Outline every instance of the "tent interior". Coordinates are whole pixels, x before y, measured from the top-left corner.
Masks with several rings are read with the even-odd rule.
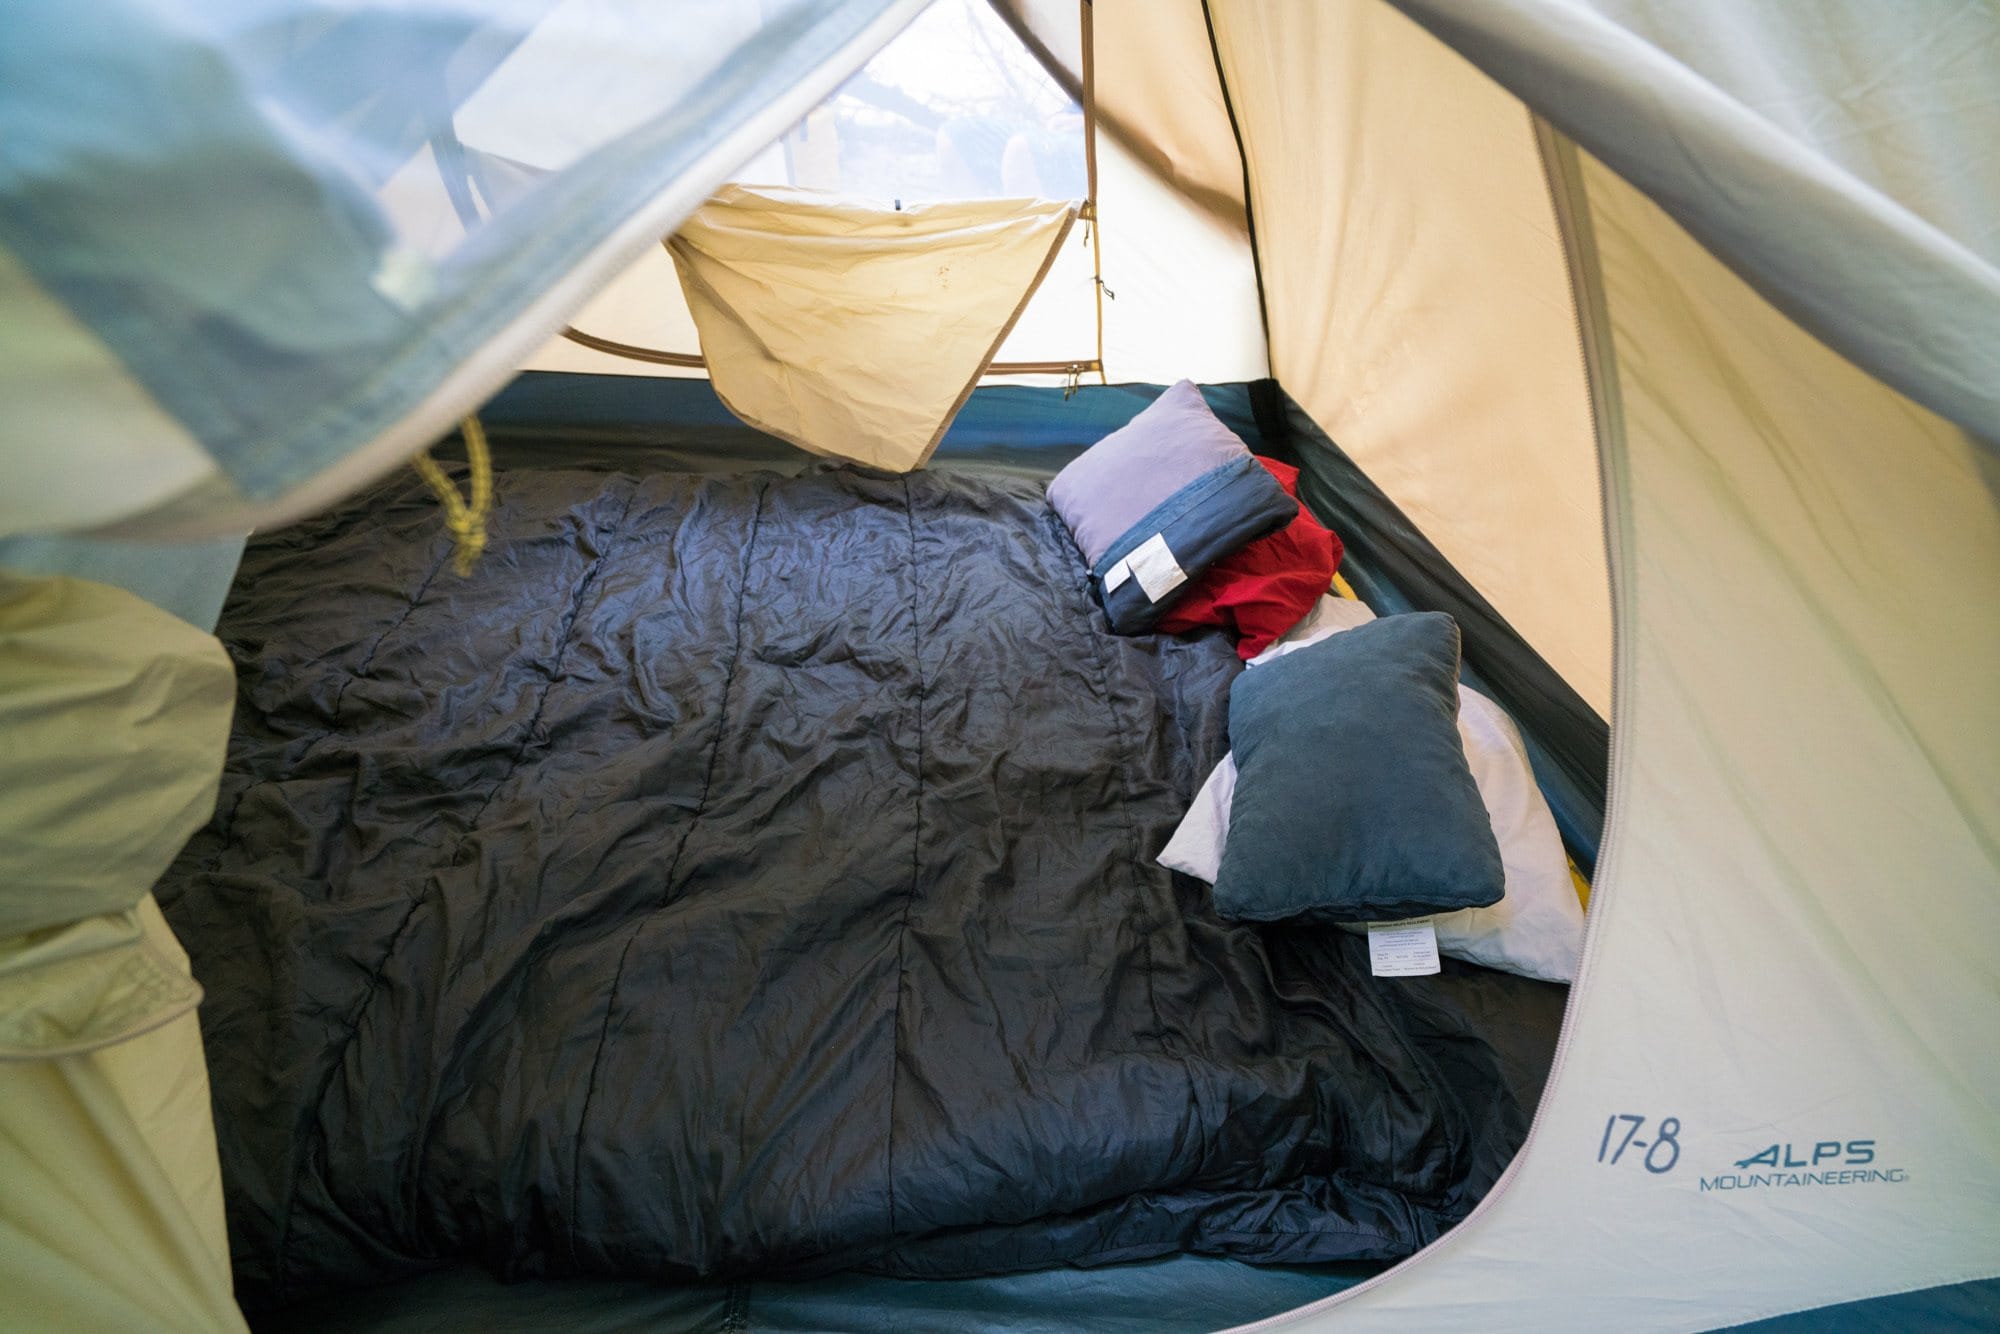
[[[2000,13],[1943,5],[1926,32],[1881,8],[1531,0],[774,0],[653,7],[592,0],[480,7],[225,6],[111,37],[37,2],[0,66],[0,727],[0,1265],[0,1299],[44,1328],[940,1330],[1298,1327],[1881,1328],[2000,1319],[2000,980],[2000,450]],[[1491,894],[1223,910],[1277,882],[1246,853],[1276,814],[1353,788],[1400,858],[1459,856],[1446,816],[1470,809]],[[1396,633],[1445,644],[1442,778],[1387,705],[1327,693]],[[1187,612],[1235,553],[1309,531],[1334,562],[1265,635],[1245,611]],[[1225,454],[1104,463],[1158,421]],[[1311,815],[1313,859],[1366,858],[1379,828]],[[65,80],[123,71],[98,122],[61,113]],[[1415,970],[1390,957],[1402,921],[1423,918]],[[1264,519],[1200,509],[1262,488]]]

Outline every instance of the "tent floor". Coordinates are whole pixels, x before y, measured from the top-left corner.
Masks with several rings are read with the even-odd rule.
[[[1207,1331],[1275,1315],[1334,1293],[1369,1277],[1382,1266],[1362,1264],[1262,1268],[1224,1259],[1180,1256],[1154,1261],[1090,1269],[1062,1269],[990,1278],[924,1281],[849,1274],[815,1280],[669,1286],[626,1281],[580,1279],[503,1283],[475,1267],[453,1268],[404,1283],[348,1293],[266,1314],[254,1325],[260,1333],[344,1334],[348,1331],[412,1334],[464,1329],[490,1334],[557,1329],[593,1334],[643,1330],[653,1334],[727,1330],[735,1334],[853,1330],[919,1330],[947,1334],[1032,1334],[1083,1329],[1110,1332]]]

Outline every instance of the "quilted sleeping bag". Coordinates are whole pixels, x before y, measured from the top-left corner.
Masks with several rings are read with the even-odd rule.
[[[1553,1046],[1564,989],[1449,962],[1436,978],[1371,978],[1364,944],[1342,932],[1220,923],[1202,885],[1152,861],[1226,743],[1224,709],[1238,660],[1223,635],[1118,637],[1093,601],[1083,561],[1034,480],[817,468],[797,478],[518,465],[500,475],[490,545],[470,578],[455,576],[433,502],[409,479],[252,544],[219,631],[238,665],[238,716],[218,810],[157,891],[199,977],[239,1292],[252,1309],[472,1257],[505,1274],[737,1275],[838,1269],[940,1277],[1198,1251],[1278,1263],[1401,1256],[1461,1219],[1521,1141]]]

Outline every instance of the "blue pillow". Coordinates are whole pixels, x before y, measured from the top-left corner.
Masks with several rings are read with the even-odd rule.
[[[1321,922],[1386,921],[1492,905],[1504,894],[1504,870],[1489,815],[1475,783],[1457,730],[1459,631],[1451,616],[1435,612],[1383,617],[1246,671],[1231,687],[1229,733],[1238,773],[1224,853],[1213,889],[1216,910],[1224,917],[1263,921],[1292,918]]]
[[[1061,471],[1048,487],[1049,501],[1065,521],[1091,569],[1092,586],[1115,631],[1128,634],[1146,632],[1208,566],[1251,541],[1292,521],[1299,509],[1236,435],[1213,414],[1195,386],[1183,379],[1122,427],[1104,438]]]

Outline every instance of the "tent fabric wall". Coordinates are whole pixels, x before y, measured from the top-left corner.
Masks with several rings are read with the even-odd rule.
[[[202,631],[213,632],[246,543],[243,536],[222,537],[202,542],[174,543],[145,543],[60,536],[0,538],[0,570],[23,574],[67,575],[121,588],[177,616]]]
[[[1593,427],[1563,251],[1528,110],[1460,57],[1382,2],[1332,5],[1215,0],[1209,6],[1224,79],[1242,132],[1276,378],[1472,584],[1596,711],[1609,714],[1611,641]]]
[[[1708,248],[1813,334],[1885,381],[2000,449],[2000,172],[1991,147],[2000,133],[2000,10],[1989,4],[1880,4],[1854,0],[1799,6],[1746,6],[1730,0],[1686,0],[1666,7],[1641,0],[1395,0],[1402,8],[1534,105],[1537,111],[1661,204]]]
[[[0,1271],[6,1322],[12,1328],[46,1330],[163,1330],[208,1334],[247,1328],[234,1299],[206,1069],[198,1020],[190,1011],[163,1027],[117,1045],[54,1059],[0,1062]],[[161,949],[179,949],[149,898],[147,916]]]
[[[1248,239],[1195,208],[1114,141],[1101,140],[1098,203],[1104,281],[1110,295],[1104,305],[1104,361],[1110,382],[1167,383],[1186,377],[1206,384],[1253,379],[1269,374]],[[593,297],[573,318],[574,326],[596,336],[652,349],[696,353],[699,339],[676,273],[664,250],[656,245]],[[1000,361],[1033,361],[1094,355],[1094,336],[1087,305],[1055,291],[1064,281],[1090,283],[1088,229],[1072,228],[1057,265],[994,358]],[[645,363],[584,347],[559,336],[545,343],[525,361],[525,370],[704,378],[707,369]],[[1006,374],[989,382],[1040,385],[1061,383],[1060,375]],[[1045,318],[1052,297],[1070,317],[1066,324]]]
[[[0,842],[0,937],[19,937],[94,916],[130,910],[213,811],[235,695],[234,669],[219,641],[124,591],[89,581],[62,577],[33,578],[0,572],[0,727],[9,742],[0,752],[0,808],[8,833]]]
[[[206,1073],[188,962],[147,890],[213,808],[234,700],[234,671],[217,640],[122,590],[74,578],[0,576],[0,814],[0,1060],[0,1286],[7,1320],[32,1328],[221,1330],[243,1327],[234,1303]]]
[[[1206,212],[1218,224],[1240,237],[1248,236],[1240,158],[1207,39],[1201,0],[1088,0],[1094,32],[1096,110],[1102,151],[1107,142],[1118,144],[1137,165]],[[1086,0],[991,0],[992,4],[1073,96],[1081,97],[1083,61],[1079,10]]]
[[[1433,1328],[1497,1309],[1539,1329],[1703,1328],[1901,1290],[1990,1277],[2000,1270],[2000,1050],[1992,1041],[1994,943],[2000,923],[2000,700],[1990,666],[2000,655],[2000,512],[1982,448],[1959,429],[1871,378],[1781,314],[1626,181],[1592,160],[1582,165],[1623,422],[1610,459],[1621,652],[1611,819],[1565,1040],[1533,1132],[1509,1175],[1459,1230],[1385,1278],[1285,1323],[1348,1330]],[[1677,1161],[1663,1171],[1599,1161],[1609,1117],[1676,1118]],[[1816,1183],[1758,1158],[1873,1170],[1884,1177]]]

